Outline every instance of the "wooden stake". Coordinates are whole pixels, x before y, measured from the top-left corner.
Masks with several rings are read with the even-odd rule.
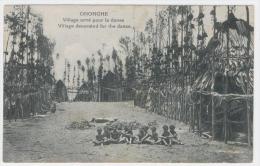
[[[224,109],[224,141],[226,144],[228,140],[227,135],[228,137],[227,132],[227,126],[228,128],[227,121],[227,111],[228,110]]]
[[[199,136],[201,136],[201,128],[202,128],[201,124],[201,120],[202,106],[202,95],[200,92],[200,107],[198,117],[198,126]]]
[[[212,96],[212,104],[211,102],[212,106],[212,140],[216,139],[215,138],[215,110],[214,106],[213,95]]]
[[[194,118],[195,104],[193,104],[192,107],[192,132],[194,132],[194,126],[195,122]]]

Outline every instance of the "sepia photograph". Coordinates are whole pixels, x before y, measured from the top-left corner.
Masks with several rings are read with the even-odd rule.
[[[254,152],[254,59],[255,9],[254,5],[129,5],[54,4],[8,4],[3,6],[3,65],[3,126],[2,159],[4,163],[169,163],[252,163]]]

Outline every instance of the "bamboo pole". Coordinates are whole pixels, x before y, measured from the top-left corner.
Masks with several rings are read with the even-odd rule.
[[[181,78],[182,82],[181,81],[182,92],[180,106],[180,112],[179,112],[180,114],[181,115],[183,111],[183,102],[184,96],[183,98],[184,90],[184,70],[183,72],[184,66],[184,61],[183,63],[184,55],[184,49],[183,45],[184,33],[184,14],[183,7],[185,6],[182,6],[181,11],[181,19],[183,23],[182,22],[181,29],[181,74],[182,80]],[[181,117],[180,115],[180,121],[181,119],[182,121]]]
[[[185,91],[187,84],[187,76],[185,75],[185,71],[187,64],[186,58],[188,50],[186,49],[184,49],[183,65],[183,80],[184,78],[183,83],[183,114],[182,112],[183,116],[183,120],[185,124],[187,123],[186,120],[187,115],[186,100],[186,95]],[[188,30],[189,22],[188,17],[189,9],[190,8],[186,7],[186,20],[185,33],[185,37],[188,37]],[[185,43],[186,45],[186,42]]]
[[[189,66],[188,79],[188,83],[190,89],[192,86],[192,73],[191,69],[193,61],[192,57],[193,53],[193,51],[194,50],[190,49],[190,56],[188,60],[189,60],[188,62]],[[191,33],[190,46],[190,48],[193,44],[193,35],[192,30],[193,30],[191,26],[192,22],[190,20],[189,24],[189,28]],[[189,113],[188,115],[189,119],[191,117],[191,113],[192,109],[190,105],[188,105],[189,110],[188,113]],[[190,15],[192,13],[191,6],[189,6],[189,11]],[[189,102],[188,104],[190,104]],[[189,92],[190,94],[190,91]]]
[[[173,118],[173,114],[172,116],[173,112],[173,104],[172,95],[174,94],[170,93],[170,110],[171,114],[170,115],[172,120]],[[170,92],[172,92],[172,75],[170,75],[170,87]],[[172,73],[172,70],[170,70],[170,74]]]
[[[228,132],[227,134],[228,130],[227,132],[228,128],[228,123],[227,110],[228,106],[227,108],[227,103],[225,103],[224,112],[224,142],[227,143],[228,139]],[[226,55],[227,53],[227,67],[229,70],[229,27],[228,27],[226,36],[227,38],[227,50]],[[225,82],[225,94],[229,93],[228,92],[228,73],[226,73]],[[227,12],[227,16],[229,20],[229,14],[230,10],[228,5],[227,9],[228,7]]]
[[[160,90],[158,90],[158,98],[159,96],[158,101],[158,107],[157,114],[161,115],[160,114],[161,110],[161,101]]]
[[[212,94],[211,99],[211,105],[212,121],[212,140],[216,139],[215,138],[215,114],[214,101],[214,97]],[[215,74],[214,62],[213,60],[215,56],[215,50],[213,53],[212,66],[211,64],[212,70],[212,79],[213,81],[215,80],[214,72]],[[213,7],[214,13],[214,39],[216,36],[216,31],[215,27],[216,21],[216,6]],[[214,90],[214,86],[213,87],[212,85],[211,90],[212,93]],[[213,84],[214,85],[214,82],[213,83]]]
[[[228,110],[224,109],[224,141],[226,144],[228,140],[227,135],[228,135],[227,130],[228,126],[227,125],[227,111]],[[226,104],[226,103],[225,102],[225,104]]]
[[[250,107],[247,99],[246,98],[246,102],[247,118],[247,132],[248,146],[251,146],[251,124],[250,111]],[[247,55],[248,53],[247,57],[249,58],[250,43],[251,38],[250,34],[250,30],[248,33],[247,39],[248,37],[247,44]],[[248,26],[249,24],[249,9],[247,5],[246,7],[247,20]],[[249,76],[250,67],[248,67],[247,71],[246,75],[247,73],[247,81],[249,81],[250,77]],[[248,83],[246,85],[246,94],[248,94]],[[249,61],[249,59],[248,60],[248,64],[250,64]]]
[[[200,108],[198,114],[198,128],[199,136],[201,136],[201,132],[202,126],[201,122],[202,118],[201,120],[202,106],[202,95],[200,92]]]
[[[171,38],[170,35],[171,37],[170,32],[170,10],[168,10],[168,48],[171,44],[170,45],[171,41]],[[168,51],[167,54],[169,54]]]
[[[195,122],[194,117],[195,108],[195,104],[193,104],[192,107],[192,132],[194,132],[194,126]]]
[[[7,57],[8,53],[7,50],[8,52],[8,47],[10,35],[10,32],[9,32],[6,44],[5,52],[4,55],[5,53],[4,60],[5,63],[3,64],[6,65],[7,61]]]
[[[155,37],[156,47],[157,50],[158,46],[158,33],[157,35],[158,31],[158,6],[156,5],[155,9],[156,7],[155,16],[156,21],[155,19],[156,22],[155,23],[156,26],[155,29],[156,27],[155,32],[156,30],[155,35],[156,35]]]

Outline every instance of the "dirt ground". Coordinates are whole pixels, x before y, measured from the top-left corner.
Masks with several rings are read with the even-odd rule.
[[[132,102],[105,103],[83,102],[75,102],[73,103],[61,103],[57,106],[58,110],[55,114],[48,113],[45,117],[30,118],[13,122],[4,121],[3,157],[4,162],[190,162],[251,162],[253,154],[252,149],[241,145],[227,145],[223,143],[200,138],[193,133],[189,132],[189,128],[185,124],[154,114],[148,113],[138,107],[134,107]],[[78,121],[82,119],[90,120],[94,117],[115,117],[121,120],[134,120],[144,124],[156,120],[160,127],[164,124],[174,124],[181,139],[185,145],[175,145],[171,147],[167,147],[162,145],[139,145],[133,144],[129,145],[125,144],[109,145],[101,147],[99,146],[93,146],[92,140],[95,138],[97,126],[90,129],[82,130],[69,130],[64,127],[74,121]]]

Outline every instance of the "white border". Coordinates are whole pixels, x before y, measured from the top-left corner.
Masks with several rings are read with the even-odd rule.
[[[254,62],[255,62],[254,69],[254,118],[254,146],[253,163],[246,163],[234,164],[237,165],[248,165],[255,166],[260,165],[259,153],[260,146],[259,142],[260,130],[258,126],[260,126],[260,120],[256,119],[260,117],[259,115],[260,103],[256,101],[260,99],[260,88],[256,86],[260,81],[260,65],[259,66],[256,64],[260,64],[260,55],[259,49],[260,43],[260,33],[259,35],[260,19],[257,17],[260,16],[260,1],[256,0],[220,0],[216,1],[208,0],[159,0],[121,0],[11,0],[2,0],[0,3],[0,109],[1,107],[0,114],[0,131],[1,135],[0,140],[0,165],[27,165],[31,166],[38,165],[53,165],[57,166],[86,165],[110,165],[108,166],[117,165],[153,165],[158,166],[163,164],[161,163],[130,163],[126,164],[122,163],[45,163],[3,163],[3,125],[3,64],[3,6],[7,4],[93,4],[104,4],[115,5],[119,4],[124,5],[130,4],[131,5],[181,5],[235,5],[254,5],[255,7],[254,21],[255,35],[254,40],[255,38],[255,54],[254,52],[255,57]],[[206,163],[166,163],[162,165],[166,165],[191,166],[196,165],[235,165],[230,163],[218,163],[214,164]]]

